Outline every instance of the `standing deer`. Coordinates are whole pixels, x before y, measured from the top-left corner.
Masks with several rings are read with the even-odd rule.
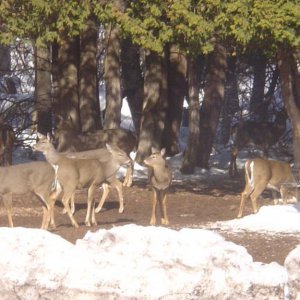
[[[252,159],[246,161],[245,166],[245,186],[244,190],[241,195],[241,199],[239,211],[237,218],[242,217],[244,205],[245,200],[250,197],[252,203],[253,213],[257,213],[257,198],[261,195],[263,191],[267,188],[271,189],[272,191],[273,198],[275,198],[275,193],[280,191],[282,184],[287,183],[291,183],[295,182],[290,165],[285,162],[275,160],[271,160],[260,158]]]
[[[79,152],[72,152],[62,153],[60,154],[64,155],[69,158],[82,159],[96,159],[100,161],[100,163],[106,163],[113,158],[110,151],[105,148],[100,148],[102,149],[97,149]],[[103,192],[102,196],[96,209],[95,210],[96,214],[100,212],[107,197],[109,193],[109,186],[106,182],[102,184]],[[74,193],[71,199],[71,211],[73,215],[75,211],[75,206],[74,199],[75,197]],[[119,213],[123,213],[124,210],[124,206],[123,201],[119,201]],[[118,193],[121,191],[121,196],[120,194],[119,200],[123,199],[122,190],[120,189],[119,188]],[[66,210],[64,209],[63,213],[66,213]]]
[[[280,137],[282,136],[286,129],[287,114],[284,108],[276,114],[275,122],[263,122],[247,121],[241,122],[232,127],[232,136],[234,141],[231,150],[231,155],[229,171],[229,175],[232,177],[237,175],[237,170],[236,159],[239,151],[248,145],[253,144],[257,146],[262,147],[265,157],[268,157],[268,151],[270,147],[277,143]]]
[[[10,125],[4,123],[3,119],[1,122],[0,120],[0,164],[1,166],[5,166],[12,165],[12,155],[15,138],[15,135],[13,129]]]
[[[43,207],[43,219],[41,228],[47,229],[50,220],[49,211],[51,210],[51,206],[60,192],[59,189],[54,192],[54,181],[55,177],[54,170],[47,162],[39,162],[37,161],[10,166],[0,167],[0,194],[7,212],[9,226],[13,228],[12,211],[12,201],[13,195],[22,195],[30,193],[34,193],[42,203]]]
[[[125,152],[117,147],[106,145],[111,154],[111,159],[105,162],[101,162],[97,159],[88,159],[70,158],[57,152],[52,144],[49,136],[46,137],[41,134],[37,135],[40,139],[35,146],[35,150],[40,151],[45,155],[46,159],[54,168],[57,185],[61,187],[63,192],[62,202],[74,227],[78,228],[79,226],[70,209],[69,202],[76,189],[88,188],[87,210],[85,222],[86,226],[96,225],[94,193],[96,187],[100,186],[103,182],[107,182],[118,190],[119,194],[119,200],[123,207],[122,184],[116,177],[116,173],[121,165],[125,165],[130,163],[130,159]]]
[[[152,187],[153,191],[153,197],[152,212],[150,221],[150,225],[155,225],[156,221],[157,201],[159,204],[161,215],[161,223],[164,225],[168,225],[169,221],[167,213],[167,205],[166,203],[167,199],[167,195],[172,179],[172,175],[170,170],[164,158],[165,148],[160,151],[152,147],[152,154],[144,160],[145,165],[149,167],[149,175],[150,183]]]
[[[128,157],[136,147],[137,143],[137,139],[135,135],[131,132],[127,130],[121,128],[113,129],[99,130],[89,133],[80,133],[75,131],[73,126],[71,120],[62,120],[59,125],[56,131],[57,146],[57,150],[60,152],[73,151],[71,152],[89,150],[101,148],[105,148],[107,144],[118,147],[127,153]],[[128,167],[126,175],[124,181],[123,185],[128,187],[132,185],[133,167],[133,163],[132,160]]]

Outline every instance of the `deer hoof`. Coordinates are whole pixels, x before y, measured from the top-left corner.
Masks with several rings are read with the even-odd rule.
[[[119,213],[123,213],[124,212],[124,208],[119,208]]]
[[[150,225],[153,226],[156,224],[156,220],[154,219],[155,220],[151,219],[150,221]]]
[[[163,218],[161,220],[162,225],[169,225],[169,221],[167,219]]]
[[[95,211],[97,213],[99,213],[101,210],[101,208],[96,208]]]

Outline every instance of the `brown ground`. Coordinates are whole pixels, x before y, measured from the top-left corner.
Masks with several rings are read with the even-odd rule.
[[[244,185],[238,180],[232,180],[226,177],[221,177],[199,182],[186,182],[179,184],[173,182],[168,201],[168,209],[171,228],[178,229],[185,227],[204,227],[207,222],[223,221],[235,218],[237,214],[239,203],[239,195]],[[136,182],[132,188],[124,188],[125,210],[123,214],[118,213],[117,193],[113,190],[110,194],[102,212],[97,215],[98,226],[89,228],[84,225],[86,192],[82,191],[77,194],[75,217],[80,225],[80,229],[72,228],[69,218],[65,215],[61,214],[62,206],[59,200],[56,207],[56,219],[57,229],[50,230],[55,233],[74,243],[78,239],[83,237],[88,230],[96,230],[100,228],[109,228],[130,223],[141,225],[148,225],[150,220],[151,200],[152,193],[144,181]],[[300,243],[300,235],[272,235],[249,233],[220,232],[226,239],[246,247],[254,260],[269,263],[275,260],[282,265],[288,253]],[[42,210],[38,200],[31,196],[14,197],[14,222],[16,226],[32,227],[36,228],[40,227],[42,218]],[[7,219],[1,209],[0,220],[0,226],[7,226]],[[269,196],[266,192],[264,198],[259,204],[269,205],[271,201],[265,198]],[[251,213],[250,203],[246,203],[245,214]]]

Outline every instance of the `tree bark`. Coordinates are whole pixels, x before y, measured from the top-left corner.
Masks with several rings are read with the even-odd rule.
[[[52,96],[51,89],[52,91],[51,80],[51,56],[49,47],[36,47],[35,52],[35,100],[37,116],[37,131],[45,135],[48,133],[52,133]]]
[[[106,129],[119,128],[121,121],[121,109],[122,105],[121,92],[121,76],[120,69],[121,71],[120,58],[120,30],[116,27],[114,27],[110,24],[107,29],[106,34],[107,47],[106,49],[104,67],[104,73],[106,96],[106,105],[104,127]]]
[[[100,109],[98,93],[97,68],[97,61],[96,57],[97,53],[97,32],[96,19],[91,16],[87,21],[86,28],[82,31],[81,35],[80,60],[79,83],[79,93],[80,113],[80,117],[82,132],[94,131],[101,128]]]
[[[203,103],[200,110],[200,124],[199,147],[197,166],[205,169],[209,169],[209,160],[213,145],[219,121],[220,113],[224,98],[225,73],[227,65],[226,60],[226,49],[222,46],[217,44],[212,54],[207,75]]]
[[[167,94],[167,78],[165,62],[163,58],[154,53],[151,52],[146,55],[145,62],[144,90],[143,113],[141,121],[141,128],[139,137],[138,152],[137,150],[136,161],[141,164],[146,156],[147,157],[151,152],[151,147],[161,148],[162,140],[162,135],[165,124],[166,113],[168,105]]]
[[[263,121],[264,117],[265,117],[262,112],[265,111],[262,109],[264,97],[264,92],[266,80],[266,57],[261,54],[258,54],[253,61],[254,73],[252,92],[250,100],[250,112],[251,118],[257,121]]]
[[[1,45],[0,43],[0,76],[7,75],[5,74],[10,74],[11,68],[10,50],[9,46]]]
[[[199,75],[200,75],[199,68],[199,57],[188,57],[188,91],[189,113],[189,132],[187,144],[184,154],[181,170],[182,174],[189,174],[193,173],[196,164],[198,152],[199,138],[199,107],[200,109],[199,100],[199,90],[200,86]]]
[[[123,96],[128,98],[127,99],[130,109],[135,130],[136,135],[139,136],[141,121],[143,102],[143,86],[144,84],[142,75],[142,71],[140,65],[140,54],[139,47],[132,44],[131,40],[128,38],[122,41],[121,61],[122,65]]]
[[[294,162],[295,166],[299,169],[300,165],[300,112],[299,105],[297,105],[298,100],[295,97],[293,90],[293,65],[296,62],[292,59],[293,55],[292,51],[288,51],[287,49],[282,48],[278,53],[278,63],[280,75],[280,81],[282,93],[283,98],[286,110],[291,120],[293,129],[292,128],[293,134],[293,146]]]
[[[178,141],[179,139],[181,122],[182,118],[183,104],[184,98],[187,94],[187,83],[186,79],[187,69],[187,65],[186,56],[175,46],[171,46],[169,51],[168,60],[168,102],[169,102],[165,130],[164,129],[163,145],[166,149],[167,156],[172,156],[180,152]]]
[[[58,85],[58,94],[57,92],[58,101],[57,114],[63,119],[71,119],[73,126],[75,130],[80,132],[81,128],[79,110],[79,98],[78,79],[79,57],[79,51],[80,47],[79,42],[79,37],[75,38],[67,38],[63,40],[59,46],[58,53],[58,59],[57,63],[58,67],[57,75]]]
[[[239,110],[238,87],[236,68],[237,61],[236,57],[229,57],[227,61],[228,68],[226,74],[226,79],[224,95],[224,103],[221,114],[222,115],[221,122],[220,134],[220,138],[219,142],[224,145],[228,143],[230,136],[231,123],[233,115]]]

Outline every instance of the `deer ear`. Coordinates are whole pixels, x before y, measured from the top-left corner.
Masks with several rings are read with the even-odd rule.
[[[154,153],[160,152],[159,151],[157,148],[153,147],[151,147],[151,151],[152,155]]]
[[[166,148],[163,148],[163,150],[162,148],[160,152],[162,156],[164,156],[166,152]]]
[[[47,133],[47,139],[50,143],[51,141],[51,137],[50,133]]]
[[[112,152],[112,147],[108,144],[106,142],[106,147],[109,152]]]
[[[42,140],[40,139],[46,139],[46,136],[41,133],[37,132],[37,135],[38,139]]]

